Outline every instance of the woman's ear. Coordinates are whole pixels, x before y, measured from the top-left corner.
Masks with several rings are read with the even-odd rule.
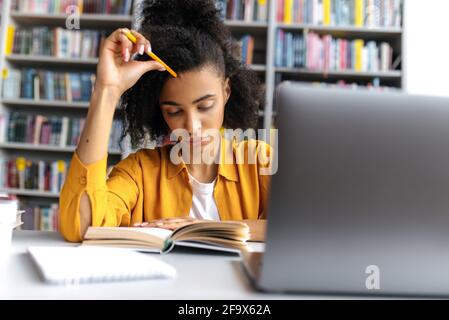
[[[224,91],[225,95],[224,94],[225,100],[225,106],[228,101],[230,97],[231,93],[231,89],[230,78],[227,78],[225,81]]]

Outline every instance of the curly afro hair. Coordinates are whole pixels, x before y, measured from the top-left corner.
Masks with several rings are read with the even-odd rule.
[[[233,40],[229,31],[220,18],[220,12],[217,8],[214,0],[146,0],[141,3],[141,23],[140,32],[151,41],[153,50],[172,68],[178,73],[197,70],[206,66],[212,66],[223,79],[230,78],[231,95],[226,105],[223,127],[228,128],[240,128],[244,130],[257,127],[259,107],[264,105],[264,91],[257,74],[241,63],[238,56],[239,50],[237,43]],[[132,147],[137,148],[147,136],[152,140],[156,140],[170,133],[161,111],[159,101],[160,94],[166,80],[171,76],[167,73],[155,72],[148,72],[140,78],[135,85],[124,93],[121,100],[121,107],[124,112],[124,123],[122,140],[126,135],[130,135]],[[146,56],[137,56],[136,60],[149,60]]]

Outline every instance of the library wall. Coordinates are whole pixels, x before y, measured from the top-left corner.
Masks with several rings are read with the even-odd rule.
[[[408,93],[417,94],[426,94],[442,96],[449,96],[449,87],[447,77],[449,73],[449,42],[446,40],[449,29],[449,21],[447,16],[449,11],[449,1],[445,0],[429,0],[423,1],[409,0],[405,0],[404,22],[404,88]]]

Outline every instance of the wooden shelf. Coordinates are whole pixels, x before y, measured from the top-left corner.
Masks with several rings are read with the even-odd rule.
[[[306,30],[313,31],[320,34],[330,34],[334,36],[341,37],[348,37],[369,38],[374,40],[378,39],[382,39],[395,38],[401,37],[402,33],[402,28],[390,28],[372,27],[340,26],[323,26],[319,25],[299,24],[277,24],[277,27],[286,30],[296,31],[301,31]]]
[[[21,66],[26,66],[38,64],[43,67],[61,66],[64,67],[68,66],[72,67],[90,67],[95,68],[98,63],[98,58],[83,59],[77,58],[60,58],[52,56],[23,55],[17,54],[13,54],[6,57],[6,60],[14,64]],[[262,72],[266,72],[266,66],[262,64],[256,64],[249,67],[255,71]]]
[[[287,68],[279,67],[274,70],[277,72],[282,73],[313,76],[322,77],[330,77],[353,78],[357,78],[370,79],[374,78],[389,79],[399,79],[403,76],[401,71],[375,72],[367,72],[347,70],[335,71],[331,71],[313,70],[298,68]]]
[[[241,33],[239,32],[251,33],[255,31],[261,32],[265,32],[266,34],[268,27],[268,22],[264,22],[254,21],[249,22],[241,20],[225,20],[225,25],[228,26],[231,31]]]
[[[71,153],[75,152],[76,148],[76,147],[72,146],[68,147],[63,147],[48,145],[39,145],[24,143],[16,143],[9,142],[5,143],[0,143],[0,148],[9,149],[24,150],[39,151],[56,152]],[[119,150],[109,150],[108,154],[111,155],[121,155],[121,151]]]
[[[1,101],[4,105],[12,107],[30,107],[28,106],[34,107],[45,108],[68,109],[89,109],[89,102],[78,102],[56,101],[41,100],[23,99],[2,99]]]
[[[60,58],[52,56],[29,55],[11,54],[13,55],[6,56],[6,60],[13,64],[20,66],[28,66],[37,64],[41,67],[50,67],[54,66],[67,67],[86,67],[95,68],[98,62],[98,58]]]
[[[265,111],[263,110],[259,110],[258,113],[259,117],[263,117],[265,115]],[[277,112],[275,111],[273,111],[272,115],[275,116],[277,115]]]
[[[254,64],[256,65],[250,65],[249,67],[253,70],[259,72],[266,72],[266,65],[258,64]]]
[[[0,188],[0,193],[4,193],[13,195],[22,196],[36,197],[45,198],[59,198],[60,194],[47,191],[31,190],[24,189],[6,188]]]
[[[125,26],[130,26],[132,22],[132,16],[127,15],[87,14],[82,14],[80,17],[80,23],[83,27],[83,29],[88,28],[117,28]],[[43,14],[25,13],[16,11],[12,11],[10,17],[17,23],[21,25],[28,26],[44,25],[49,26],[64,26],[67,18],[67,14]]]

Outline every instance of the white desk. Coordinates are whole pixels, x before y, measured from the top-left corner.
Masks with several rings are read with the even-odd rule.
[[[76,286],[57,286],[45,284],[26,250],[28,246],[34,245],[43,246],[71,246],[55,233],[28,231],[16,231],[13,237],[13,244],[11,256],[6,267],[7,272],[0,276],[0,299],[129,299],[133,300],[142,299],[170,299],[181,300],[190,299],[194,300],[207,299],[291,299],[299,298],[303,299],[316,297],[269,294],[259,293],[253,290],[244,271],[239,257],[214,253],[210,254],[185,253],[173,252],[167,255],[157,256],[175,267],[178,273],[177,280],[152,280],[115,283],[87,284]]]

